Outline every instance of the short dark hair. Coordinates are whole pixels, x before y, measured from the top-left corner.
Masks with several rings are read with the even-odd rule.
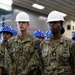
[[[65,30],[62,26],[62,30],[61,28],[60,32],[62,35],[65,31]]]
[[[63,26],[63,21],[60,21],[61,26]]]

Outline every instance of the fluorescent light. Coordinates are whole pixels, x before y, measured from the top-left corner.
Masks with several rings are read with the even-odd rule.
[[[42,20],[46,21],[47,18],[43,16],[39,16],[39,19]]]
[[[44,6],[37,4],[35,4],[31,5],[35,8],[40,9],[44,9]]]
[[[20,12],[20,10],[18,9],[14,9],[15,12]]]

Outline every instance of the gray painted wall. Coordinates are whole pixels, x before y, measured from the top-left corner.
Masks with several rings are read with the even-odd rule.
[[[39,29],[45,32],[48,28],[48,26],[46,22],[46,15],[39,13],[35,12],[25,9],[15,6],[13,8],[13,12],[10,16],[6,17],[5,16],[5,20],[10,19],[11,21],[5,23],[5,24],[10,25],[15,28],[17,28],[15,20],[17,13],[21,12],[19,11],[24,11],[28,13],[30,17],[30,25],[28,31],[28,32],[32,33],[37,29]],[[39,10],[37,11],[41,11],[43,10]],[[42,17],[43,17],[43,18],[42,19]]]

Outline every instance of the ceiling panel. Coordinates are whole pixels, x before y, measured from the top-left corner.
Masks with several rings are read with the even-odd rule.
[[[35,11],[48,15],[50,11],[51,12],[53,10],[58,10],[59,11],[67,14],[67,18],[75,20],[75,0],[13,0],[13,5],[15,5],[25,8]],[[45,9],[41,10],[34,8],[32,6],[33,3],[35,3],[45,6]]]

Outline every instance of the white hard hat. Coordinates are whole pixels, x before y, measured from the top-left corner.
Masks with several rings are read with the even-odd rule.
[[[22,21],[29,22],[30,20],[29,15],[25,12],[21,12],[17,14],[15,22],[16,21],[19,22],[17,21]]]
[[[60,13],[56,11],[52,11],[51,14],[50,12],[47,18],[47,24],[48,22],[57,21],[64,21],[64,16]]]

